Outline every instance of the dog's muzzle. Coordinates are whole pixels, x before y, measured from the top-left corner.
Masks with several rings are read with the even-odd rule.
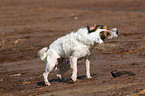
[[[107,38],[110,39],[118,37],[118,29],[116,28],[114,28],[109,31],[111,34],[111,36]]]

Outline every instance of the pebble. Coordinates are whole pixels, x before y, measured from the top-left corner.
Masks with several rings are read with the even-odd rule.
[[[0,81],[4,81],[4,79],[0,79]]]
[[[11,75],[10,77],[20,76],[22,74],[13,74],[15,75]]]

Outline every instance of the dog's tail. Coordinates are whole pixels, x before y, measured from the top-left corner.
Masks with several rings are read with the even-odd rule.
[[[41,49],[38,53],[39,58],[43,61],[44,61],[47,56],[47,53],[48,47],[45,47]]]

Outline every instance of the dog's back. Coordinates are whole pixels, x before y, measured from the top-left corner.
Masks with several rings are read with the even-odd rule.
[[[73,32],[64,36],[60,38],[59,38],[50,45],[49,49],[54,49],[59,56],[62,57],[67,57],[71,56],[73,51],[78,50],[82,49],[85,50],[85,48],[89,45],[89,47],[91,43],[92,45],[94,41],[91,41],[90,37],[88,36],[88,32],[87,28],[80,28],[77,32]],[[88,48],[86,49],[87,51],[88,49]]]

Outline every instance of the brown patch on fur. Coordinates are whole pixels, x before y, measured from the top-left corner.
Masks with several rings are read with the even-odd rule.
[[[92,26],[89,26],[91,27],[87,26],[88,30],[89,33],[93,32],[100,28],[101,29],[108,29],[107,25],[96,25]]]
[[[102,40],[104,40],[112,35],[111,34],[111,33],[107,31],[101,31],[103,32],[99,32],[101,33],[99,34]]]
[[[98,28],[103,29],[108,29],[107,25],[97,25]]]

